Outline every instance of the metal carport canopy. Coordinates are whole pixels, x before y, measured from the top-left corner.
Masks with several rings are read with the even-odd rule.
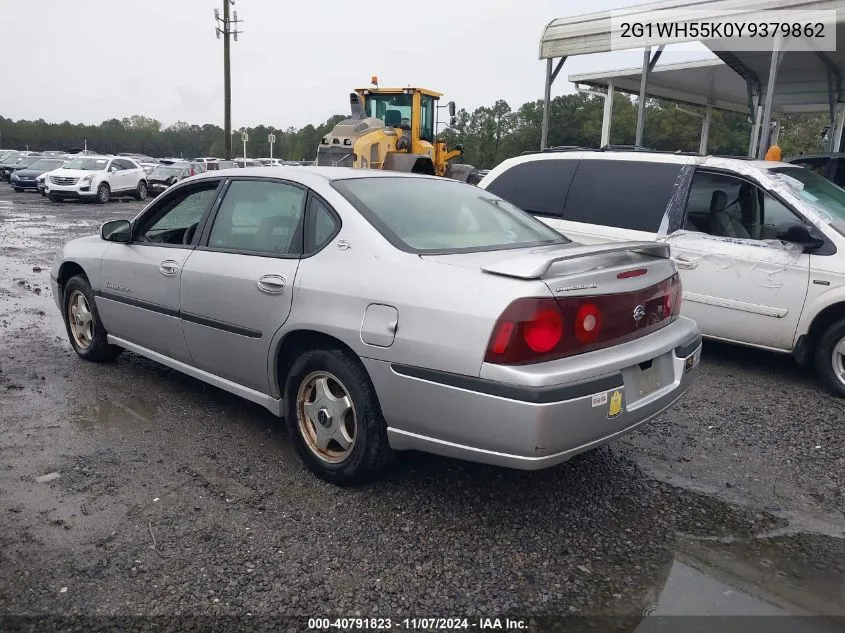
[[[787,45],[787,53],[774,56],[771,51],[712,50],[746,82],[746,107],[755,120],[755,129],[768,129],[773,102],[769,97],[769,76],[775,78],[773,93],[777,95],[778,110],[795,112],[815,112],[825,108],[834,123],[836,104],[845,101],[841,77],[845,74],[845,46],[839,45],[836,51],[789,50]],[[539,58],[547,60],[542,146],[546,146],[551,85],[567,57],[642,47],[642,40],[632,40],[628,46],[611,32],[611,11],[554,20],[545,27],[540,43]],[[639,5],[622,10],[631,22],[652,12],[669,10],[694,12],[696,21],[723,21],[726,15],[737,21],[766,10],[836,11],[836,31],[837,43],[845,41],[845,0],[669,0],[664,2]],[[645,51],[639,95],[644,98],[650,74],[665,45],[699,40],[693,37],[684,38],[675,37],[662,40],[651,38],[650,42],[658,48],[653,58],[648,47]],[[641,140],[645,101],[641,98],[637,126],[637,143]],[[766,146],[761,142],[759,150],[762,158]]]

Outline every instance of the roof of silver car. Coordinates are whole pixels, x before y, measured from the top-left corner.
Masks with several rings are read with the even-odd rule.
[[[343,167],[315,166],[272,166],[238,168],[231,168],[219,170],[212,170],[196,175],[194,179],[219,177],[224,176],[241,176],[270,178],[275,177],[281,178],[294,176],[303,173],[318,176],[328,180],[377,177],[433,177],[422,174],[411,174],[403,172],[378,170],[374,169],[359,169]]]

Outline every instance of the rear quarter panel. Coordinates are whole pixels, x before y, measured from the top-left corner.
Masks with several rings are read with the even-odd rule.
[[[302,262],[296,277],[292,312],[284,330],[310,329],[323,332],[341,340],[361,357],[400,363],[469,375],[478,375],[490,335],[497,318],[512,300],[520,296],[551,296],[548,288],[540,282],[510,279],[485,273],[479,270],[426,261],[415,255],[399,252],[387,253],[342,251],[332,246],[319,254]],[[398,323],[394,342],[388,347],[367,344],[362,340],[361,329],[366,309],[371,303],[393,306],[398,312]]]

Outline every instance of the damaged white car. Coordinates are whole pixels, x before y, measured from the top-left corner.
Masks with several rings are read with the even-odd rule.
[[[668,242],[683,282],[683,314],[696,320],[705,337],[794,355],[800,363],[814,363],[821,378],[837,394],[845,397],[845,191],[810,170],[786,163],[657,152],[576,149],[544,152],[516,157],[497,166],[478,185],[530,212],[575,241],[589,243],[623,240],[659,240]]]

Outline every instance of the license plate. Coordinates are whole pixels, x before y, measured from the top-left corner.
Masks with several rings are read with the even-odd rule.
[[[639,382],[640,395],[647,395],[655,391],[660,387],[659,380],[659,374],[657,370],[656,362],[652,362],[651,366],[645,369],[640,368]]]

